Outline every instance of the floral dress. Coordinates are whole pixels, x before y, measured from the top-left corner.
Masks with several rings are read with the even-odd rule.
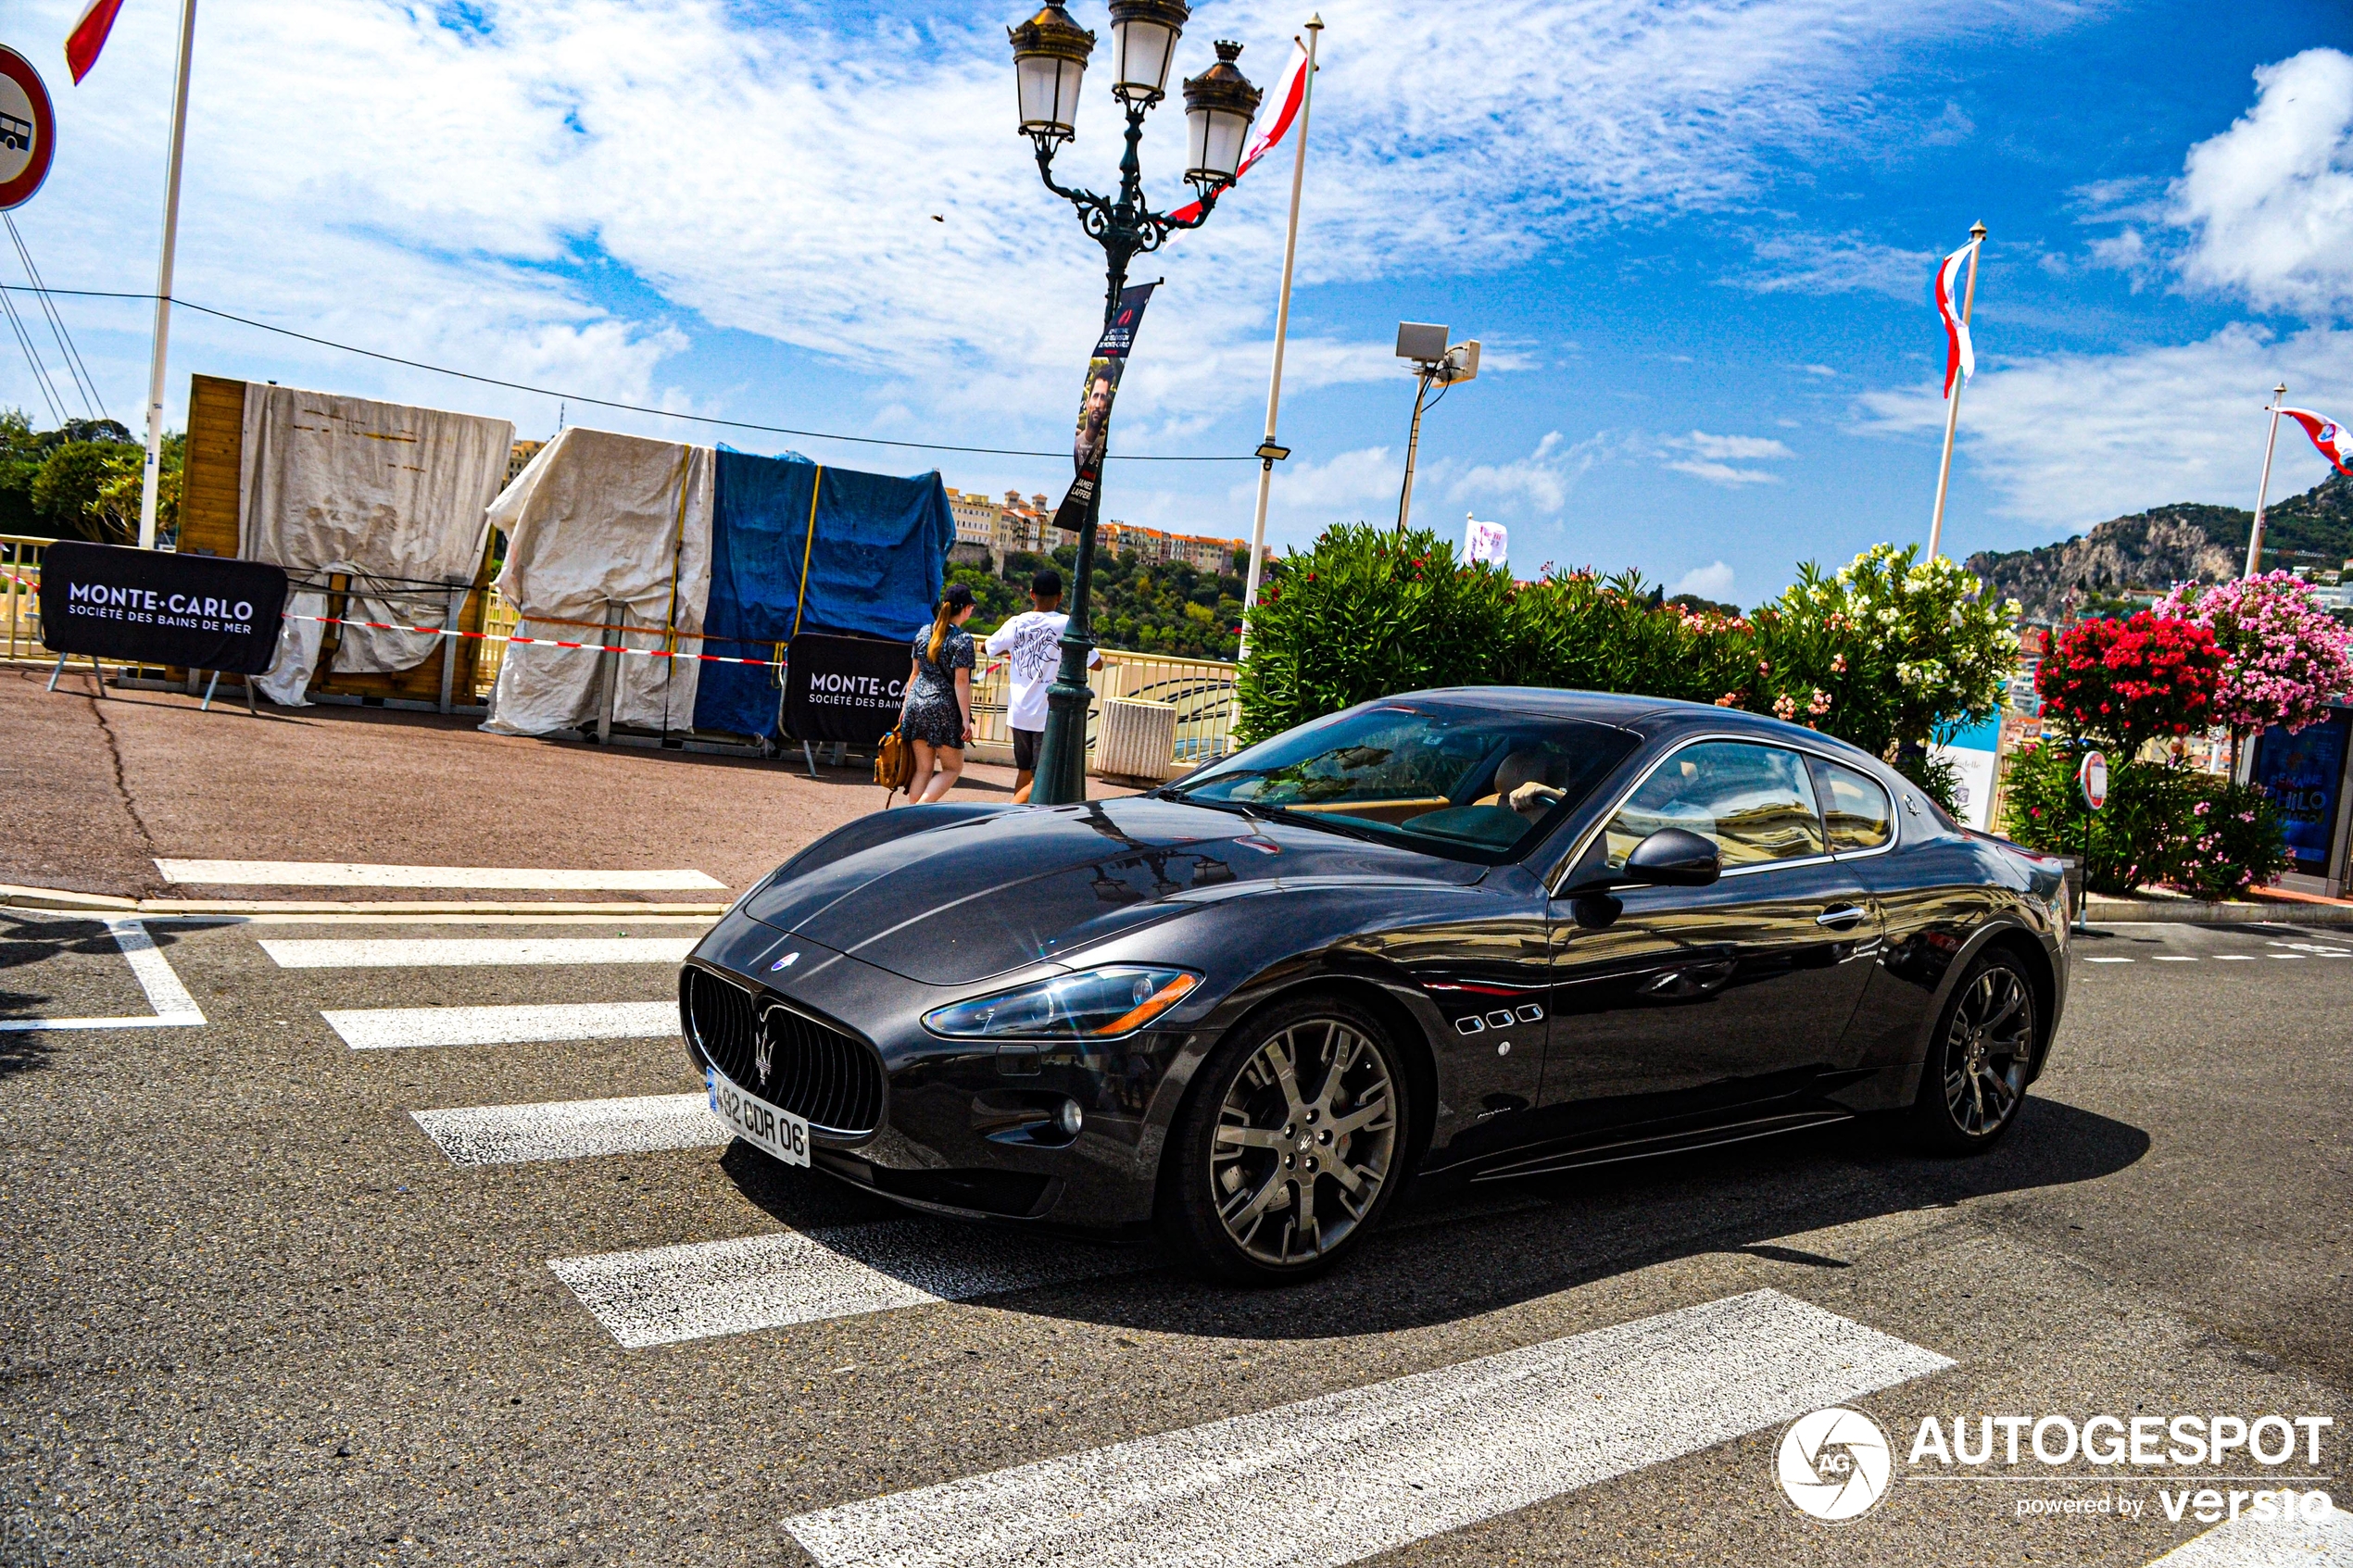
[[[912,646],[915,677],[905,700],[903,735],[933,746],[961,748],[963,744],[963,717],[956,694],[954,671],[975,668],[975,639],[961,628],[951,627],[947,631],[937,661],[927,656],[933,628],[927,624],[914,638]]]

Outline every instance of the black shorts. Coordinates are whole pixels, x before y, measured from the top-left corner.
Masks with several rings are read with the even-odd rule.
[[[1012,728],[1013,759],[1016,771],[1035,772],[1042,738],[1042,731],[1032,731]]]

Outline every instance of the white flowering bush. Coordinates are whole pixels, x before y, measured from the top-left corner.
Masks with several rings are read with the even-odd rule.
[[[1998,710],[2016,658],[2018,605],[1988,603],[1978,579],[1948,558],[1918,559],[1918,548],[1881,544],[1830,575],[1810,562],[1800,567],[1796,583],[1752,618],[1759,659],[1755,690],[1740,694],[1743,704],[1841,736],[1893,761],[1941,797],[1950,786],[1927,767],[1925,746],[1933,734],[1980,721]]]

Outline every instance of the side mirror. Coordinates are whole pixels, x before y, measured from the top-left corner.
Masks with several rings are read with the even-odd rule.
[[[1721,859],[1716,844],[1684,829],[1669,827],[1656,831],[1639,843],[1629,855],[1621,874],[1624,881],[1663,886],[1706,886],[1718,882],[1721,873]]]

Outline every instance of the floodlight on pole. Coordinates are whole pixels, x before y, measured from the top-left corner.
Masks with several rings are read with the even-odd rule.
[[[1413,364],[1417,379],[1398,517],[1398,530],[1402,533],[1408,525],[1417,452],[1419,425],[1428,406],[1428,393],[1433,384],[1445,388],[1475,378],[1480,356],[1478,339],[1450,345],[1448,327],[1430,323],[1400,322],[1394,353]]]

